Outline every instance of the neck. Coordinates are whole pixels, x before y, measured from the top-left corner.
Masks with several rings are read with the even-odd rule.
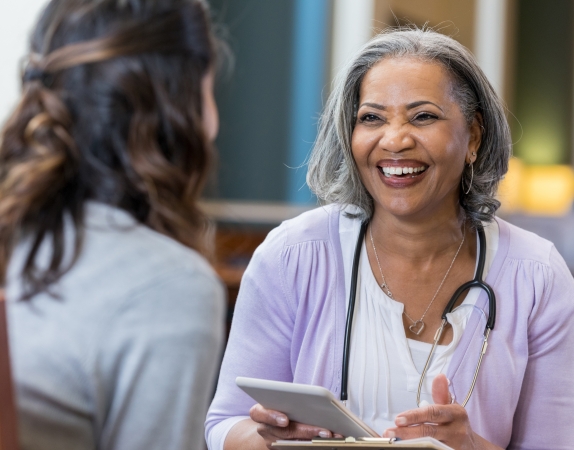
[[[413,264],[429,264],[446,253],[452,252],[452,248],[459,246],[463,236],[464,222],[464,216],[458,207],[449,214],[436,214],[430,217],[414,220],[400,218],[376,209],[371,222],[371,229],[376,246],[384,254],[406,260]]]

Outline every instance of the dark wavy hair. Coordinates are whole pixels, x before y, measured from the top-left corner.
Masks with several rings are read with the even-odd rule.
[[[80,253],[83,239],[83,220],[85,201],[94,200],[121,208],[149,227],[201,252],[206,221],[197,204],[212,158],[212,150],[203,130],[201,81],[215,65],[217,42],[213,35],[206,6],[202,0],[52,0],[45,9],[32,35],[31,54],[24,74],[21,100],[4,127],[0,144],[0,283],[5,284],[7,267],[15,244],[23,237],[32,239],[23,270],[24,281],[29,288],[27,297],[46,289],[69,269]],[[72,262],[65,262],[64,224],[69,217],[74,225],[75,237]],[[37,267],[36,256],[41,244],[46,238],[53,244],[48,267]]]

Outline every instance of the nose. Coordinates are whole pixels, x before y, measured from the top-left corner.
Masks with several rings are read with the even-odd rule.
[[[379,141],[379,145],[382,149],[392,153],[397,153],[414,147],[415,143],[413,138],[410,133],[407,125],[398,123],[388,123],[382,130],[382,135]]]

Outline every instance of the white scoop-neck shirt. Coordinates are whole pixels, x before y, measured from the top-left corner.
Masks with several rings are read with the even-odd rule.
[[[373,274],[366,254],[366,238],[362,245],[357,287],[357,294],[353,322],[349,371],[349,398],[347,406],[377,432],[382,433],[386,428],[394,427],[394,418],[401,412],[417,407],[416,398],[420,376],[432,345],[406,338],[402,318],[404,305],[390,298],[382,291]],[[462,304],[446,317],[453,328],[453,341],[448,345],[438,346],[423,384],[421,399],[432,404],[431,389],[433,378],[440,373],[446,373],[453,353],[459,341],[480,292],[479,288],[472,288]],[[352,263],[361,221],[347,217],[344,213],[340,216],[339,235],[343,255],[347,301],[350,287]],[[498,248],[499,232],[497,222],[484,223],[487,250],[483,280],[486,276]],[[433,294],[429,292],[429,301]]]

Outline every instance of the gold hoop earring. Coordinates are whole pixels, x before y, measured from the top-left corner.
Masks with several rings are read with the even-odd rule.
[[[463,191],[465,195],[468,195],[472,187],[473,179],[473,164],[472,161],[469,165],[471,169],[471,178],[470,182],[466,191],[464,189],[464,185],[463,178],[461,178],[461,186]],[[473,155],[474,157],[474,152]]]

